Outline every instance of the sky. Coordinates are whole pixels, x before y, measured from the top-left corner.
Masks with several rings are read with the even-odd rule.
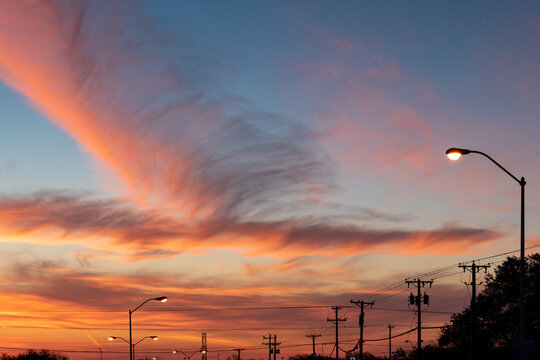
[[[128,337],[128,312],[149,298],[168,296],[167,304],[151,301],[133,313],[133,339],[159,335],[159,341],[143,340],[136,348],[137,357],[179,358],[174,349],[190,353],[201,348],[201,333],[207,333],[209,360],[225,360],[233,348],[245,348],[242,358],[267,358],[263,336],[277,335],[283,357],[312,352],[310,334],[319,334],[316,352],[331,355],[335,335],[332,306],[341,306],[340,349],[350,350],[358,339],[358,308],[350,299],[376,302],[366,313],[364,350],[381,355],[387,352],[386,337],[390,323],[396,335],[415,327],[415,310],[409,306],[406,279],[434,280],[423,318],[425,327],[441,326],[470,302],[469,275],[458,268],[458,263],[492,264],[490,271],[519,248],[520,186],[481,154],[470,154],[453,163],[444,156],[448,147],[461,147],[486,152],[518,178],[526,178],[526,243],[530,254],[540,242],[539,134],[540,130],[540,4],[531,1],[415,2],[319,1],[22,1],[0,2],[0,351],[13,354],[35,347],[61,351],[72,359],[111,359],[126,356],[129,348],[123,341],[107,341],[108,336]],[[410,348],[417,335],[413,332],[393,339],[392,346]],[[439,329],[423,330],[425,342],[436,341]]]

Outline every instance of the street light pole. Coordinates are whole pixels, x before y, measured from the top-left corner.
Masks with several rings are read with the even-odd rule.
[[[525,206],[524,208],[525,200],[525,188],[526,182],[524,177],[518,178],[512,174],[501,165],[488,155],[480,151],[457,148],[449,148],[446,152],[447,157],[451,160],[457,161],[462,155],[473,153],[482,155],[490,160],[519,184],[521,188],[521,208],[520,251],[520,282],[519,315],[519,339],[524,340],[526,336],[525,305],[525,283],[526,279],[525,274]]]
[[[130,360],[134,360],[134,352],[133,350],[134,346],[132,340],[132,314],[138,309],[148,302],[151,301],[155,301],[166,302],[168,298],[165,296],[161,296],[163,297],[151,298],[146,300],[138,306],[133,310],[129,310],[129,335],[130,355]]]
[[[134,344],[132,344],[131,340],[131,336],[129,341],[121,337],[115,336],[109,336],[108,340],[109,339],[111,341],[118,339],[123,341],[129,344],[130,346],[130,356],[136,357],[134,356],[135,352],[135,346],[145,339],[149,338],[153,340],[158,340],[158,336],[146,336],[142,338]]]
[[[183,354],[184,355],[184,359],[190,360],[192,356],[199,352],[201,352],[201,350],[197,350],[192,353],[189,356],[188,354],[181,350],[173,350],[172,353],[175,354],[179,352]]]

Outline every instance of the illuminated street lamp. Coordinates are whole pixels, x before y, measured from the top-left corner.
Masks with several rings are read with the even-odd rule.
[[[133,310],[129,310],[129,333],[130,339],[129,337],[130,351],[130,360],[134,360],[134,356],[133,349],[134,347],[132,341],[132,314],[141,307],[145,304],[150,301],[155,301],[166,302],[168,298],[166,296],[162,296],[162,297],[151,298],[146,300],[138,306]],[[156,337],[157,338],[153,340],[155,340],[158,338]]]
[[[191,360],[191,357],[196,354],[196,353],[201,352],[204,354],[205,354],[205,350],[197,350],[192,353],[189,355],[183,351],[181,350],[172,350],[173,355],[174,354],[178,353],[182,353],[184,355],[184,359],[187,360]]]
[[[145,339],[151,339],[155,341],[158,340],[158,336],[146,336],[142,338],[134,344],[132,344],[124,338],[115,336],[109,336],[108,340],[112,341],[118,339],[119,339],[129,344],[130,344],[130,356],[134,356],[132,357],[135,358],[135,346]]]
[[[503,167],[488,155],[479,151],[457,148],[450,148],[445,152],[448,158],[455,161],[461,158],[462,155],[466,155],[472,153],[483,155],[490,160],[513,179],[521,186],[521,228],[520,251],[520,287],[519,310],[519,339],[524,341],[526,333],[525,312],[525,255],[524,257],[525,249],[525,230],[524,226],[525,220],[524,206],[525,198],[525,188],[526,182],[524,176],[519,179]]]

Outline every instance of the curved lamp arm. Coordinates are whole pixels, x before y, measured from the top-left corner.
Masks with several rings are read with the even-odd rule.
[[[135,346],[145,339],[150,338],[154,340],[157,340],[158,338],[158,336],[145,336],[134,344],[132,345]]]
[[[163,297],[151,298],[146,300],[138,306],[133,310],[130,310],[130,313],[132,313],[134,312],[145,304],[150,301],[157,301],[166,302],[168,298],[165,296],[161,296]]]
[[[526,184],[524,177],[520,180],[486,153],[480,151],[458,148],[449,148],[446,152],[447,157],[453,160],[457,160],[463,155],[471,153],[476,153],[484,156],[487,158],[507,174],[522,186]]]

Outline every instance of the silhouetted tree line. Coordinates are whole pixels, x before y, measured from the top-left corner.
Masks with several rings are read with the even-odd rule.
[[[504,262],[495,268],[494,274],[487,274],[484,279],[484,288],[477,297],[476,316],[476,348],[474,359],[479,360],[505,360],[512,359],[512,352],[513,340],[518,339],[519,333],[519,259],[515,257],[508,257]],[[463,311],[452,316],[449,323],[445,324],[437,341],[422,347],[421,358],[415,350],[396,349],[392,354],[392,360],[446,360],[467,359],[469,352],[470,324],[470,307],[466,307]],[[536,358],[540,358],[540,254],[536,253],[526,257],[526,308],[527,338],[535,340],[535,352]],[[296,355],[290,360],[332,360],[332,358],[306,355]],[[386,360],[388,356],[378,357],[365,352],[363,360]],[[350,355],[358,358],[358,354],[352,352]]]
[[[32,350],[28,350],[27,352],[16,355],[12,355],[2,354],[1,360],[68,360],[67,356],[59,354],[46,350],[38,350],[40,351]]]

